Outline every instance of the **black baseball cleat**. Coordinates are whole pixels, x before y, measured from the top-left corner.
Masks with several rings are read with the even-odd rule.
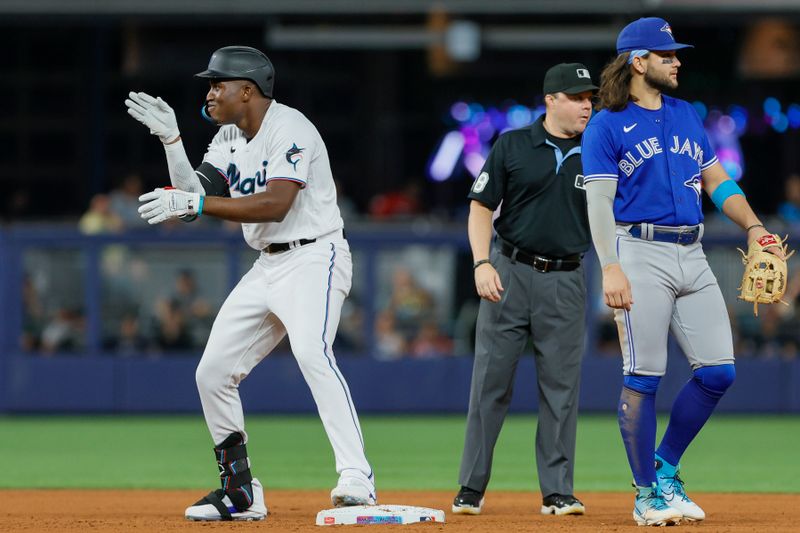
[[[484,493],[462,486],[454,500],[452,508],[452,512],[456,514],[462,514],[477,515],[481,513],[482,508],[484,501]]]
[[[543,503],[541,509],[541,514],[546,515],[552,514],[560,516],[563,515],[581,515],[585,514],[585,508],[581,501],[580,501],[572,495],[563,495],[555,493],[547,496],[543,499]]]

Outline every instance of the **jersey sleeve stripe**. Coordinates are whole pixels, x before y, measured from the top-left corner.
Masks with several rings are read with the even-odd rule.
[[[711,160],[701,165],[700,168],[701,170],[705,170],[709,168],[714,164],[719,161],[718,160],[717,156],[714,156]]]
[[[268,178],[267,182],[275,180],[285,181],[289,181],[297,183],[301,185],[301,188],[305,188],[307,184],[306,181],[301,180],[296,178],[275,176],[277,177]]]
[[[592,181],[618,181],[618,175],[614,174],[593,174],[584,176],[584,183]]]

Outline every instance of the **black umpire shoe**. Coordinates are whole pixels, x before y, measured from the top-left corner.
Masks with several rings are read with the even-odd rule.
[[[560,516],[563,515],[583,515],[585,512],[585,508],[581,501],[580,501],[572,495],[551,494],[543,499],[543,504],[541,508],[541,514],[546,515],[552,514]]]
[[[454,500],[452,508],[452,512],[456,514],[462,514],[477,515],[481,513],[482,508],[484,501],[483,493],[466,487],[462,486]]]

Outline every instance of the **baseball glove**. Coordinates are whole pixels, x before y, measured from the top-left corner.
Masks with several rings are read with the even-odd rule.
[[[788,280],[787,261],[795,251],[787,253],[788,246],[785,242],[787,238],[781,239],[777,234],[767,234],[753,241],[750,245],[746,254],[742,249],[737,249],[742,253],[745,269],[738,298],[754,304],[753,308],[755,316],[758,316],[758,303],[769,304],[777,302],[788,304],[782,300]],[[765,250],[772,247],[782,248],[785,260]]]

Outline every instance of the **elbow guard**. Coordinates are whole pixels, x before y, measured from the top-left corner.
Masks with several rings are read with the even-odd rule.
[[[216,196],[225,197],[229,196],[229,189],[228,182],[218,169],[209,163],[203,162],[195,171],[204,190],[207,196]]]

